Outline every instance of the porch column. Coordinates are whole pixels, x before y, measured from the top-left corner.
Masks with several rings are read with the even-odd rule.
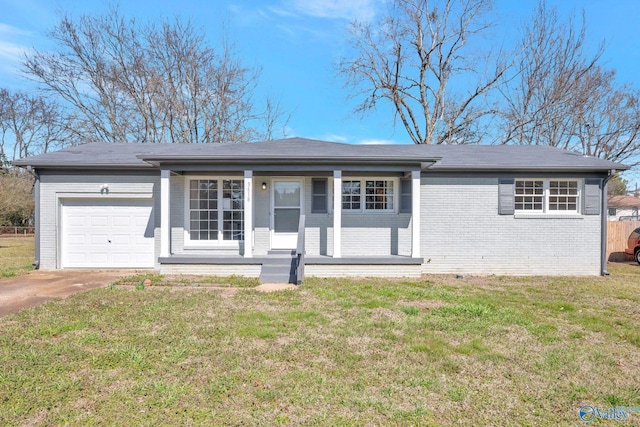
[[[421,222],[420,212],[421,194],[421,170],[411,172],[412,186],[411,185],[412,202],[412,249],[411,253],[413,258],[420,258]]]
[[[333,175],[333,197],[334,201],[333,206],[333,258],[341,258],[341,230],[342,208],[342,170],[334,170]]]
[[[169,257],[170,253],[170,170],[162,169],[161,172],[160,195],[160,257]]]
[[[253,188],[252,184],[253,180],[253,170],[245,170],[244,173],[244,257],[251,258],[253,249],[253,236],[252,232],[253,228],[253,213],[252,196]]]

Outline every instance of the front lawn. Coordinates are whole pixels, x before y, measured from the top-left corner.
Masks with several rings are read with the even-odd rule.
[[[44,425],[404,425],[582,425],[578,413],[583,404],[602,408],[640,406],[640,266],[613,265],[608,278],[480,277],[429,276],[421,280],[367,280],[308,279],[299,289],[265,294],[246,288],[231,293],[218,290],[154,286],[139,290],[122,286],[100,289],[0,318],[0,424]],[[640,424],[640,413],[631,413],[626,423]]]

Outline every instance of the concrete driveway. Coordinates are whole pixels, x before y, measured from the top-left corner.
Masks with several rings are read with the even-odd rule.
[[[99,271],[77,270],[43,271],[38,270],[17,277],[0,279],[0,316],[4,316],[22,309],[40,304],[49,300],[62,298],[88,290],[107,286],[118,278],[138,273],[134,271],[111,271],[105,270]]]

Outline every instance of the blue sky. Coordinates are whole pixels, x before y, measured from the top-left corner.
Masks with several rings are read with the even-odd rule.
[[[223,24],[234,42],[241,58],[246,65],[260,65],[263,69],[259,91],[281,98],[284,108],[294,111],[289,130],[290,135],[352,143],[375,142],[411,143],[402,128],[393,126],[393,115],[390,109],[380,109],[374,114],[363,117],[350,113],[356,103],[346,99],[342,81],[335,71],[335,62],[349,50],[345,38],[345,27],[351,19],[374,20],[385,6],[383,0],[264,0],[208,1],[129,0],[120,2],[121,12],[142,21],[177,16],[188,18],[203,28],[213,44],[217,42]],[[105,12],[113,1],[91,0],[0,0],[0,86],[15,88],[28,88],[30,83],[24,81],[19,72],[19,61],[24,51],[33,46],[46,50],[48,43],[44,33],[57,22],[60,10],[75,15]],[[635,0],[548,0],[548,5],[557,6],[561,16],[568,16],[573,11],[585,11],[590,42],[594,47],[602,40],[606,41],[605,64],[618,70],[618,80],[637,86],[637,71],[640,64],[640,26],[635,22],[640,15],[640,2]],[[495,4],[498,38],[506,43],[514,38],[518,27],[530,15],[536,4],[536,0],[497,0]]]

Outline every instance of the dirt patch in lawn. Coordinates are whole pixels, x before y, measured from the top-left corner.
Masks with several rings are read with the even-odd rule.
[[[37,270],[15,277],[0,279],[0,316],[15,312],[25,308],[41,304],[52,299],[63,298],[95,288],[104,287],[125,274],[130,274],[130,272],[114,271],[62,270],[54,271],[43,271]]]

